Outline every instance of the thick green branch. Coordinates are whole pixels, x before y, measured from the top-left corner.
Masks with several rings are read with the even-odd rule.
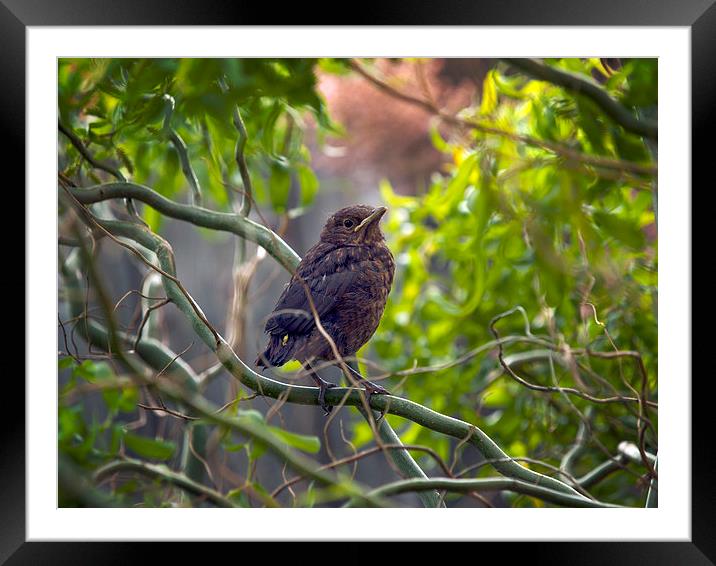
[[[439,413],[406,399],[385,395],[371,397],[371,408],[400,416],[433,430],[462,440],[467,438],[487,459],[497,460],[494,466],[502,474],[580,497],[577,491],[560,481],[528,469],[510,459],[491,438],[475,426]],[[239,380],[253,390],[272,398],[281,398],[291,403],[318,405],[318,388],[290,385],[261,376],[243,363],[223,339],[216,342],[212,333],[197,316],[194,307],[180,291],[173,281],[163,278],[167,294],[188,318],[198,335],[217,355],[222,364]],[[203,226],[234,231],[228,228],[244,225],[248,220],[238,216],[212,212],[207,210],[174,203],[158,195],[148,188],[129,184],[114,184],[85,189],[73,189],[72,193],[83,202],[95,202],[109,198],[124,196],[125,191],[163,209],[183,218]],[[132,223],[100,220],[100,224],[114,235],[130,238],[156,254],[162,269],[173,274],[173,266],[167,242],[149,230]],[[273,246],[269,253],[284,260],[295,258],[289,269],[294,269],[300,259],[290,247],[264,227],[251,222],[257,229],[247,230],[242,228],[242,236],[263,246],[262,241],[269,241]],[[334,388],[327,392],[326,401],[332,404],[340,404],[348,392],[344,388]],[[344,404],[357,406],[362,403],[359,393],[354,390],[347,395]]]
[[[427,479],[426,475],[422,469],[410,454],[408,450],[398,450],[394,451],[390,451],[387,455],[393,462],[401,473],[408,478],[414,478]],[[389,445],[402,445],[400,438],[384,417],[378,421],[380,415],[377,413],[373,413],[373,420],[378,423],[377,430],[379,436],[382,443]],[[422,491],[417,494],[425,507],[432,508],[443,507],[445,506],[438,492],[434,491]],[[362,414],[366,421],[370,422],[369,416],[364,407],[358,404],[357,409]],[[354,360],[347,363],[355,372],[360,373],[358,365]]]
[[[540,80],[543,80],[563,88],[571,93],[587,97],[598,106],[611,118],[629,132],[655,140],[658,136],[658,126],[655,121],[646,119],[639,120],[632,112],[610,96],[607,92],[595,83],[577,75],[543,64],[533,59],[525,58],[507,58],[503,61]]]
[[[204,208],[174,202],[164,197],[149,187],[133,183],[108,183],[87,188],[70,188],[70,192],[83,204],[90,204],[110,199],[127,197],[142,201],[164,215],[189,222],[195,225],[215,230],[232,233],[261,246],[285,268],[293,272],[301,259],[281,238],[268,228],[238,214],[217,212]]]
[[[626,457],[620,454],[616,457],[605,461],[593,469],[577,480],[580,486],[586,489],[588,489],[595,485],[612,473],[623,468],[627,460]]]
[[[512,478],[452,479],[454,478],[433,478],[431,479],[410,479],[396,482],[382,486],[370,492],[370,495],[384,497],[402,493],[437,489],[463,493],[489,491],[510,491],[535,497],[553,503],[564,506],[575,507],[612,508],[618,506],[596,501],[579,496],[558,492],[546,487]],[[353,506],[352,500],[345,506]]]
[[[193,204],[197,205],[201,205],[202,201],[202,194],[198,179],[189,159],[188,154],[188,149],[186,144],[176,130],[172,128],[168,133],[168,138],[178,153],[183,174],[191,188],[192,199]]]
[[[589,429],[587,421],[580,421],[575,442],[563,457],[559,468],[566,473],[567,477],[574,477],[574,467],[580,457],[585,453],[589,437]],[[591,415],[591,410],[589,413],[585,413],[587,420]],[[589,406],[588,410],[592,408]]]

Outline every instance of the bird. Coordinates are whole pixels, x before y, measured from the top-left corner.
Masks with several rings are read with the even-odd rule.
[[[308,250],[279,297],[273,310],[266,320],[264,331],[268,336],[267,346],[257,357],[255,365],[260,368],[280,366],[291,360],[299,361],[319,387],[319,404],[328,416],[332,408],[325,400],[326,390],[336,385],[322,379],[312,367],[319,361],[338,362],[332,346],[318,327],[309,296],[322,327],[331,338],[341,359],[352,356],[374,335],[382,317],[394,278],[395,261],[379,225],[388,208],[359,204],[341,208],[328,218],[320,234],[319,241]],[[386,389],[365,379],[355,369],[345,364],[356,375],[369,396],[389,393]]]

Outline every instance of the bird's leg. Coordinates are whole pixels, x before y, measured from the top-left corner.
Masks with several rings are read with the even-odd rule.
[[[323,380],[307,361],[303,368],[310,372],[309,373],[310,377],[319,385],[319,396],[318,398],[319,404],[324,411],[326,417],[330,414],[333,408],[332,406],[327,404],[325,400],[325,394],[327,390],[337,386],[334,384]]]
[[[346,363],[346,365],[354,376],[356,376],[359,384],[363,385],[367,393],[367,400],[369,407],[372,395],[377,394],[389,394],[389,391],[379,385],[373,383],[363,377],[357,367],[357,362],[351,361]],[[385,415],[385,411],[380,411],[379,416],[374,420],[377,424]]]

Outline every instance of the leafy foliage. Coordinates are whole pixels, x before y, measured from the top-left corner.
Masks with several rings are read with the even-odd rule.
[[[307,110],[326,131],[334,129],[316,89],[315,59],[61,59],[59,63],[59,94],[60,120],[77,130],[99,160],[117,160],[125,177],[135,182],[151,186],[166,197],[174,198],[187,188],[177,150],[168,140],[168,128],[173,128],[185,142],[199,182],[207,191],[207,206],[228,208],[227,190],[241,191],[241,179],[233,158],[238,134],[232,123],[233,111],[238,105],[247,128],[248,142],[245,151],[254,181],[254,197],[259,204],[283,213],[290,207],[306,207],[312,203],[318,188],[318,181],[310,166],[310,153],[302,138]],[[97,176],[73,148],[64,146],[68,159],[65,171],[70,177],[82,168],[97,183]],[[143,214],[151,226],[157,228],[162,218],[148,207]]]
[[[60,59],[58,83],[60,122],[73,131],[98,161],[113,164],[128,181],[149,186],[166,197],[178,200],[187,199],[191,189],[176,146],[170,139],[172,129],[182,141],[203,195],[203,206],[226,211],[244,188],[235,157],[239,133],[232,121],[237,109],[248,133],[244,151],[253,183],[253,198],[258,206],[296,217],[314,202],[319,186],[303,136],[307,120],[315,122],[320,131],[337,132],[316,89],[315,59]],[[87,358],[78,364],[70,356],[59,359],[59,368],[67,377],[60,394],[59,451],[90,471],[120,456],[137,456],[153,462],[185,462],[190,476],[203,477],[206,465],[171,439],[149,437],[129,427],[127,416],[137,417],[139,392],[129,380],[119,379],[110,365]],[[65,136],[60,136],[60,161],[62,173],[88,186],[111,180],[85,160]],[[314,455],[320,448],[319,438],[295,433],[264,422],[261,413],[229,408],[238,417],[253,419],[288,446]],[[241,450],[248,457],[247,485],[256,490],[263,489],[259,483],[251,483],[251,472],[266,448],[255,440],[238,444],[227,430],[222,435],[222,447],[229,452]],[[115,494],[143,498],[145,505],[157,505],[162,501],[161,493],[132,481]],[[140,212],[152,230],[161,230],[162,216],[147,205]],[[199,451],[207,433],[204,422],[190,422],[195,446]],[[237,504],[249,504],[244,493]]]
[[[557,155],[552,151],[474,129],[467,135],[454,132],[445,140],[435,128],[433,142],[452,162],[447,171],[435,173],[430,189],[416,197],[395,194],[386,180],[380,191],[392,214],[386,226],[399,270],[379,332],[370,344],[385,366],[392,370],[445,364],[494,339],[489,321],[519,304],[526,311],[532,332],[550,339],[557,347],[608,352],[617,349],[641,352],[649,375],[649,398],[656,401],[657,347],[657,252],[652,177],[596,168]],[[580,419],[570,406],[572,402],[582,414],[591,402],[530,391],[500,371],[495,349],[440,371],[411,375],[404,380],[402,394],[434,409],[487,427],[511,455],[543,458],[556,465],[574,441]],[[460,116],[479,124],[566,146],[582,154],[650,165],[652,159],[645,143],[605,117],[590,101],[572,97],[553,85],[510,73],[505,65],[487,73],[480,105],[464,109]],[[587,372],[595,372],[628,397],[630,388],[639,389],[642,378],[638,366],[630,360],[582,360],[588,366],[575,372],[575,365],[557,364],[552,378],[548,359],[519,366],[528,381],[545,386],[577,387],[610,398],[610,388]],[[656,61],[632,60],[611,76],[604,76],[609,94],[631,107],[656,104]],[[621,440],[636,441],[636,417],[618,403],[600,406],[591,421],[595,433],[612,454]],[[442,456],[449,458],[450,442],[412,424],[403,434],[403,440],[439,446]],[[548,62],[590,78],[594,72],[608,74],[598,60],[563,59]],[[496,323],[500,335],[525,335],[523,319],[517,313]],[[535,345],[507,346],[507,355],[531,351]],[[592,442],[590,466],[605,455]],[[648,436],[652,450],[657,446],[653,428]],[[656,411],[649,412],[655,427]]]
[[[657,402],[657,316],[656,165],[650,145],[612,120],[589,98],[528,77],[501,62],[486,74],[480,99],[462,110],[453,122],[434,122],[430,134],[434,147],[446,156],[446,168],[434,172],[430,186],[421,194],[398,195],[386,178],[379,191],[391,213],[383,225],[399,269],[379,331],[360,355],[373,358],[401,380],[391,381],[390,391],[484,428],[512,457],[537,459],[556,468],[575,443],[580,423],[589,422],[589,434],[573,474],[580,477],[615,453],[620,442],[629,441],[657,452],[657,413],[645,400]],[[235,154],[240,135],[232,120],[238,110],[248,132],[245,149],[257,207],[294,218],[312,206],[321,191],[304,133],[314,123],[318,139],[342,132],[332,121],[317,88],[316,71],[344,76],[352,67],[341,59],[60,59],[58,72],[60,122],[77,134],[94,157],[118,168],[129,181],[148,186],[174,201],[188,200],[191,182],[173,133],[183,142],[207,208],[229,212],[244,187]],[[210,433],[225,454],[242,453],[246,460],[245,485],[226,494],[235,505],[251,505],[251,498],[274,502],[254,471],[267,446],[255,439],[237,439],[230,431],[201,420],[186,422],[184,438],[150,437],[128,426],[136,417],[140,393],[135,383],[104,361],[60,356],[59,367],[63,377],[59,406],[58,439],[60,454],[87,472],[125,455],[183,468],[199,482],[208,468],[200,454]],[[654,112],[657,104],[657,64],[651,59],[625,60],[617,70],[598,59],[547,59],[545,64],[597,81],[610,96],[638,116]],[[642,465],[630,463],[626,473],[616,474],[591,490],[597,498],[629,505],[643,505]],[[429,445],[445,462],[458,462],[464,444],[388,415],[404,443]],[[260,427],[283,444],[308,455],[321,452],[321,440],[270,424],[261,412],[228,407],[230,415]],[[84,187],[112,180],[85,160],[67,138],[60,136],[61,171]],[[112,490],[122,503],[167,504],[159,481],[150,486],[131,480]],[[517,375],[535,386],[572,388],[597,398],[623,397],[616,402],[597,403],[576,395],[532,390],[502,371],[494,332],[505,338],[504,355]],[[346,433],[354,446],[362,447],[374,437],[362,421]],[[162,216],[147,205],[140,212],[152,230],[161,230]],[[639,352],[645,373],[634,357],[594,357],[589,352],[612,354],[618,351]],[[301,499],[304,505],[317,504],[322,495],[311,483]],[[510,505],[544,505],[534,497],[508,497]],[[432,457],[418,456],[423,469],[440,473]],[[492,475],[490,466],[482,466],[476,475]],[[523,464],[544,471],[537,462]]]

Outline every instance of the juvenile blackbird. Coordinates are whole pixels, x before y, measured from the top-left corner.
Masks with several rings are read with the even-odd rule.
[[[284,289],[265,325],[265,332],[269,335],[268,344],[255,362],[258,367],[280,366],[290,360],[299,360],[320,387],[319,402],[327,415],[332,408],[325,402],[325,390],[336,385],[323,381],[312,368],[312,364],[319,360],[331,361],[336,359],[329,343],[319,330],[306,293],[308,289],[322,326],[334,342],[341,357],[353,356],[374,334],[383,313],[393,280],[395,265],[378,223],[387,210],[384,206],[376,208],[365,205],[354,205],[339,210],[328,219],[322,230],[319,241],[306,254],[289,282]],[[385,389],[364,379],[354,371],[369,394],[388,393]]]

